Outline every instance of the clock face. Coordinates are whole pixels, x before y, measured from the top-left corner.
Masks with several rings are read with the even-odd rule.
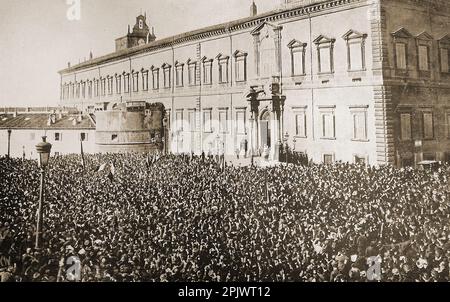
[[[142,45],[145,44],[145,43],[144,39],[139,39],[138,41],[138,45]]]

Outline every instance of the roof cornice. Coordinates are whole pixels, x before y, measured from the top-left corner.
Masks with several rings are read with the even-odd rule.
[[[176,45],[193,41],[200,40],[217,36],[229,34],[235,32],[257,27],[263,23],[281,21],[287,19],[304,16],[315,13],[354,3],[366,2],[368,0],[329,0],[318,3],[274,10],[254,17],[249,17],[200,29],[180,34],[159,40],[143,45],[128,49],[126,49],[103,56],[88,61],[59,71],[60,74],[66,74],[107,63],[129,58],[131,56],[154,51],[161,49],[172,47]]]

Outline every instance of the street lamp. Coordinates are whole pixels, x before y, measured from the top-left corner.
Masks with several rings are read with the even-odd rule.
[[[292,161],[294,164],[298,164],[298,159],[296,155],[296,143],[297,141],[295,136],[294,135],[293,140]]]
[[[42,141],[36,145],[36,149],[39,156],[39,164],[41,177],[40,182],[40,190],[38,210],[37,226],[36,231],[36,235],[35,248],[38,249],[40,248],[40,244],[42,233],[43,215],[43,211],[42,207],[44,195],[43,191],[44,189],[44,184],[45,170],[48,165],[49,161],[50,153],[52,145],[46,141],[46,136],[42,136]]]
[[[10,142],[12,130],[10,129],[7,130],[8,136],[8,154],[7,156],[9,160],[10,157]]]
[[[220,145],[220,138],[219,134],[217,134],[216,139],[216,144],[217,152],[218,156],[220,153],[220,149],[219,151]]]
[[[288,162],[288,144],[289,136],[288,132],[286,132],[284,137],[285,149],[285,159],[287,165]]]

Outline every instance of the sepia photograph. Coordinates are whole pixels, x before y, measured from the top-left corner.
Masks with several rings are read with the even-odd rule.
[[[136,283],[179,284],[173,288],[173,297],[230,298],[275,296],[276,283],[421,283],[450,282],[450,0],[26,0],[0,0],[0,281],[18,283]],[[208,284],[220,284],[220,291]]]

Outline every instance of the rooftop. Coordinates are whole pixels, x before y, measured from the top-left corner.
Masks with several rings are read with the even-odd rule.
[[[24,114],[17,114],[16,116],[13,114],[0,114],[0,129],[43,129],[48,130],[55,129],[65,129],[69,130],[86,129],[90,129],[95,130],[95,125],[88,116],[83,116],[83,118],[74,125],[73,119],[77,120],[78,115],[63,114],[60,119],[58,114],[55,114],[54,124],[48,125],[50,113],[26,113]]]
[[[78,109],[74,107],[68,107],[64,106],[52,107],[48,106],[44,107],[11,107],[3,106],[5,107],[0,107],[0,114],[17,113],[45,113],[47,114],[59,112],[67,114],[75,114],[80,113]]]

